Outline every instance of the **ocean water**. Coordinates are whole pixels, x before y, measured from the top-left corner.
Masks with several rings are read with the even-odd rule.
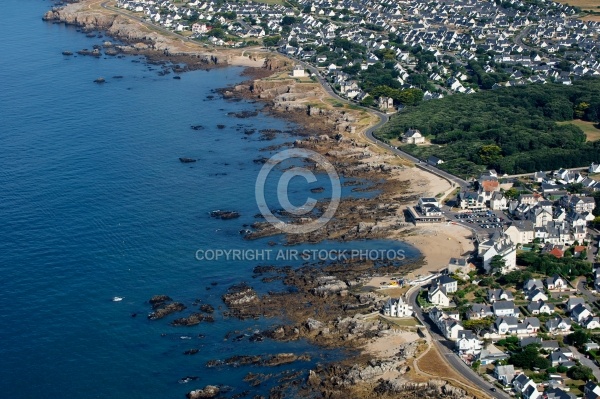
[[[244,135],[244,128],[290,130],[298,127],[264,114],[240,120],[227,113],[260,109],[262,105],[207,98],[214,90],[243,80],[240,67],[185,73],[176,81],[171,74],[159,77],[157,66],[149,66],[138,57],[106,57],[62,56],[61,51],[90,48],[106,39],[88,38],[74,28],[41,21],[41,16],[53,3],[41,0],[4,0],[0,22],[0,234],[0,398],[181,398],[192,389],[211,384],[224,384],[233,387],[232,395],[250,389],[253,393],[270,387],[251,388],[241,380],[248,372],[278,372],[286,368],[268,369],[253,367],[206,369],[205,361],[243,354],[290,352],[310,354],[312,360],[287,367],[306,367],[344,355],[338,352],[319,349],[306,342],[279,343],[270,341],[255,343],[225,341],[226,334],[232,330],[249,331],[275,324],[277,320],[240,321],[223,318],[221,296],[229,285],[245,281],[266,289],[251,278],[253,267],[262,262],[238,261],[198,261],[195,256],[197,249],[266,249],[270,240],[281,242],[281,237],[246,242],[238,231],[254,221],[258,210],[254,197],[255,181],[261,166],[253,160],[273,154],[262,148],[294,139],[285,133],[270,141],[262,141],[259,134]],[[157,321],[147,321],[150,296],[163,293],[188,305],[197,298],[216,307],[215,323],[186,328],[168,326],[173,317]],[[413,258],[417,251],[401,243],[378,242],[322,243],[315,248],[402,248]],[[218,209],[239,210],[241,218],[225,221],[211,218],[208,212]],[[303,203],[308,189],[299,182],[290,190],[292,202]],[[180,385],[177,381],[184,376],[200,376],[199,380]],[[178,157],[197,158],[198,163],[180,164]],[[197,355],[184,356],[184,350],[199,348]],[[108,80],[103,86],[92,82],[99,76]],[[204,125],[205,130],[191,130],[190,125]],[[110,301],[116,295],[125,298],[120,302]],[[343,195],[353,195],[347,187]]]

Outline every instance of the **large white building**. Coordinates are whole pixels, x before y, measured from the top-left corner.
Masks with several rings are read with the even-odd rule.
[[[385,304],[383,308],[383,315],[391,317],[409,317],[413,315],[413,307],[407,303],[401,298],[396,299],[390,298]]]

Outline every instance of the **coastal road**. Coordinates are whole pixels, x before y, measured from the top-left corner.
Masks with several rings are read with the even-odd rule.
[[[389,115],[373,109],[362,107],[368,112],[377,116],[380,119],[378,123],[368,128],[365,132],[365,136],[367,140],[393,153],[414,163],[424,170],[449,180],[456,186],[464,189],[468,186],[468,182],[458,177],[423,162],[419,159],[391,145],[385,143],[381,141],[374,136],[374,132],[386,124],[389,120]],[[297,63],[310,71],[317,79],[326,92],[328,94],[335,99],[348,104],[357,105],[338,95],[316,67],[294,57],[290,57]]]
[[[511,398],[508,394],[501,390],[491,391],[492,385],[481,377],[461,360],[453,351],[453,343],[445,339],[442,335],[438,333],[438,328],[434,325],[430,319],[423,314],[422,310],[418,305],[416,299],[420,288],[410,293],[408,300],[409,304],[413,306],[415,316],[428,330],[437,349],[452,369],[459,373],[476,387],[490,396],[495,398],[506,399]]]

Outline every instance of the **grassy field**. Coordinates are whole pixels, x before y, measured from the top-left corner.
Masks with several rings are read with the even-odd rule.
[[[558,122],[556,123],[560,125],[567,124],[572,124],[581,128],[586,135],[588,141],[595,141],[600,139],[600,129],[596,128],[593,122],[589,122],[580,120],[571,120],[573,121]]]
[[[582,9],[583,10],[590,10],[599,11],[598,7],[600,7],[600,0],[557,0],[561,3],[568,4],[571,6],[578,7]]]

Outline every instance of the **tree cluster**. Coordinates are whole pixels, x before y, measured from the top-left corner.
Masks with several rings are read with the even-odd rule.
[[[438,100],[422,102],[393,117],[391,121],[378,132],[379,136],[388,139],[396,138],[410,128],[416,128],[431,138],[432,146],[405,145],[405,150],[423,159],[433,154],[446,162],[440,167],[453,173],[468,177],[487,168],[493,168],[502,173],[515,174],[585,165],[600,160],[600,142],[586,142],[586,136],[580,128],[567,122],[576,117],[587,121],[600,122],[600,79],[587,78],[576,82],[571,86],[552,84],[503,88],[466,95],[457,94]]]

